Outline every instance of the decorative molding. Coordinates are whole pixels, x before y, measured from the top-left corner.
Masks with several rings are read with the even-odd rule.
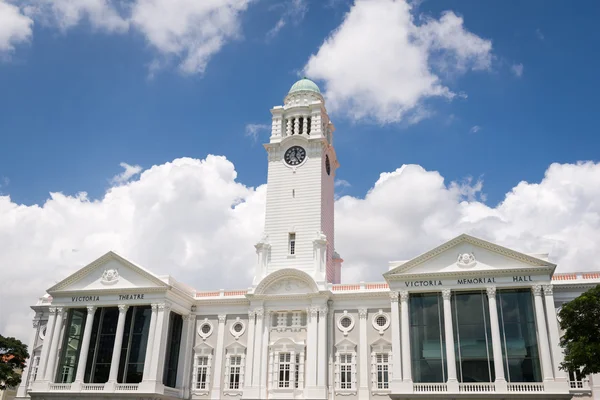
[[[242,321],[241,321],[240,317],[236,317],[235,321],[231,324],[230,328],[230,332],[233,337],[237,340],[245,333],[246,328],[246,324]],[[236,330],[237,327],[242,327],[238,330],[240,331]]]
[[[129,307],[129,305],[119,304],[121,305],[118,305],[119,312],[122,313],[126,313]]]
[[[320,318],[325,318],[327,315],[328,311],[328,307],[326,306],[319,308],[319,314]]]
[[[206,318],[198,324],[197,332],[200,337],[204,340],[205,340],[212,335],[211,334],[214,332],[214,328],[212,324],[208,319],[209,318]],[[203,329],[206,325],[209,329]]]
[[[151,307],[152,312],[156,312],[158,309],[158,304],[154,303],[153,304],[152,302]]]
[[[355,321],[353,316],[346,311],[348,310],[344,310],[343,314],[337,319],[337,325],[338,329],[342,332],[344,336],[348,336],[348,333],[353,329],[355,325]],[[342,321],[346,319],[350,320],[346,327],[342,323]]]
[[[37,329],[40,325],[40,321],[36,319],[37,320],[33,320],[32,323],[34,329]]]
[[[48,310],[50,315],[55,315],[57,311],[57,308],[55,307],[49,307],[49,309]]]
[[[261,295],[267,295],[266,291],[277,281],[286,279],[291,280],[298,280],[303,282],[307,285],[305,291],[307,293],[318,293],[319,291],[318,287],[312,277],[305,272],[291,268],[285,268],[273,272],[268,275],[259,283],[254,292],[254,296]]]
[[[311,306],[307,311],[309,314],[311,318],[317,318],[319,311],[319,307],[317,306]]]
[[[443,289],[442,292],[442,296],[444,300],[450,300],[452,291],[450,290],[452,289]]]
[[[390,291],[389,293],[390,299],[392,303],[397,303],[398,301],[399,293],[396,291]]]
[[[248,313],[249,320],[251,320],[256,317],[256,312],[253,310],[249,310]]]
[[[64,313],[64,307],[56,307],[56,314],[59,315]]]
[[[409,298],[409,292],[404,290],[399,292],[400,298],[402,302],[407,302]]]
[[[171,305],[167,303],[159,303],[158,306],[158,311],[162,311],[166,312],[170,311],[171,307]]]
[[[463,253],[458,255],[456,264],[460,267],[467,268],[474,267],[477,263],[473,252],[469,253]]]
[[[101,276],[101,278],[100,282],[105,285],[112,285],[118,282],[120,277],[119,273],[117,269],[105,269]]]
[[[367,308],[363,308],[365,307],[358,309],[359,318],[362,319],[366,319],[368,311]]]
[[[542,285],[537,284],[532,286],[532,289],[534,296],[541,296],[542,294]]]
[[[87,307],[87,312],[88,316],[90,316],[94,315],[95,312],[97,308],[96,306],[87,306],[86,309]]]
[[[227,315],[225,314],[219,314],[218,316],[218,320],[220,324],[224,324],[226,320]]]
[[[486,287],[488,298],[494,298],[496,295],[496,287],[494,286],[490,286]]]
[[[552,296],[553,294],[553,286],[551,285],[543,285],[543,290],[545,295],[548,296]]]
[[[257,318],[258,319],[262,319],[264,315],[264,311],[265,311],[263,307],[259,307],[254,309],[254,312]]]

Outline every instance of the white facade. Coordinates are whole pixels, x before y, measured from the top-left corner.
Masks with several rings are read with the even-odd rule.
[[[569,399],[576,395],[600,400],[600,376],[582,377],[557,369],[562,359],[556,310],[565,302],[600,283],[600,273],[554,274],[555,266],[542,255],[527,255],[464,234],[407,262],[392,262],[380,283],[339,284],[342,259],[334,251],[334,176],[339,165],[333,146],[333,129],[317,86],[304,78],[293,86],[282,107],[274,107],[272,135],[266,147],[269,162],[265,234],[257,245],[256,276],[249,289],[200,293],[172,278],[158,276],[110,252],[49,289],[33,308],[35,312],[30,349],[32,357],[18,392],[19,398],[48,399],[134,398],[235,399],[487,399]]]

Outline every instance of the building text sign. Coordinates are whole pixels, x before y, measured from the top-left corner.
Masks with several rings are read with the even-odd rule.
[[[454,286],[477,285],[486,285],[504,283],[520,283],[533,282],[539,280],[547,280],[548,278],[544,276],[539,276],[526,275],[522,276],[484,277],[478,277],[460,278],[452,280],[446,280],[432,279],[426,280],[404,281],[406,287],[411,288],[431,287],[442,286]]]

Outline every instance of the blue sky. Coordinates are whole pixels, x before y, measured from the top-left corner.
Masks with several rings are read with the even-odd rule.
[[[351,3],[346,1],[308,1],[304,19],[293,17],[272,39],[266,36],[289,5],[286,1],[255,1],[240,16],[240,36],[224,45],[208,62],[205,73],[183,74],[172,64],[149,77],[148,65],[159,55],[137,31],[124,34],[99,32],[85,20],[65,32],[49,24],[34,23],[31,41],[17,45],[10,58],[0,64],[0,136],[0,175],[10,181],[0,189],[18,203],[30,204],[43,202],[50,192],[59,191],[70,194],[86,190],[93,198],[101,197],[109,185],[107,179],[119,172],[121,161],[147,168],[183,156],[202,158],[210,153],[224,155],[235,164],[241,182],[255,186],[263,183],[266,175],[265,155],[260,145],[268,136],[263,130],[256,142],[244,135],[247,123],[269,124],[269,107],[282,103],[283,97],[308,60],[332,30],[339,26]],[[437,170],[449,181],[470,177],[484,179],[488,202],[495,205],[519,180],[539,181],[550,163],[599,159],[595,98],[600,88],[599,30],[595,27],[600,7],[595,1],[579,2],[576,8],[565,2],[525,1],[464,2],[460,1],[422,1],[414,13],[439,18],[442,11],[451,10],[464,18],[465,29],[492,42],[493,61],[489,70],[448,77],[444,82],[454,91],[468,94],[467,99],[433,99],[427,102],[434,115],[415,124],[354,121],[342,115],[332,115],[337,128],[336,147],[342,165],[338,177],[351,183],[344,193],[361,196],[370,188],[381,172],[393,170],[405,163],[419,164],[429,170]],[[522,76],[517,77],[510,67],[523,65]]]

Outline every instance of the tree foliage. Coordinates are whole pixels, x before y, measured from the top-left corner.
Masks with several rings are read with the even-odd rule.
[[[587,291],[578,297],[564,305],[559,313],[560,325],[564,333],[560,343],[565,351],[565,359],[560,367],[565,370],[570,371],[581,370],[583,375],[588,375],[594,373],[600,373],[600,284],[594,288]]]
[[[12,337],[5,337],[0,334],[0,390],[4,390],[8,387],[15,387],[19,385],[21,381],[21,372],[25,366],[25,362],[28,358],[27,346],[17,339]]]

